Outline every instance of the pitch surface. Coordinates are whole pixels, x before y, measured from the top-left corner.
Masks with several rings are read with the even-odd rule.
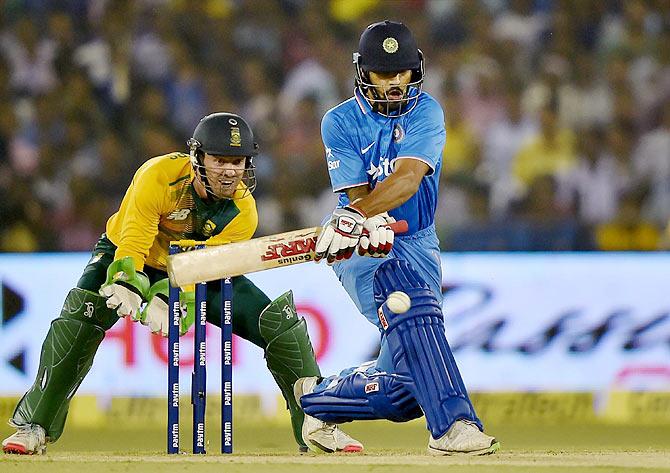
[[[295,453],[288,427],[281,425],[243,425],[237,421],[235,433],[235,454],[229,457],[218,454],[219,432],[212,427],[208,433],[210,454],[201,457],[188,454],[173,456],[164,455],[165,433],[164,429],[137,429],[67,430],[59,442],[48,446],[48,455],[35,457],[0,456],[0,469],[3,473],[62,472],[143,472],[154,473],[261,472],[283,473],[322,472],[326,473],[375,472],[388,473],[418,471],[425,473],[448,471],[452,473],[471,472],[505,473],[510,472],[552,473],[573,472],[670,472],[670,426],[573,425],[567,426],[489,425],[487,429],[501,440],[502,450],[498,454],[486,457],[432,457],[424,454],[428,435],[421,421],[405,424],[392,424],[384,422],[360,422],[345,426],[348,432],[361,440],[366,446],[365,454],[316,455]],[[189,449],[189,426],[183,425],[182,449]],[[11,431],[3,426],[0,431],[3,437]]]

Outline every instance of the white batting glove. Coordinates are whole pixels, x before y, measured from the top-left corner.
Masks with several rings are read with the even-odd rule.
[[[355,207],[349,205],[342,208],[336,209],[333,213],[328,223],[324,226],[322,231],[316,242],[315,254],[315,261],[319,261],[325,257],[328,264],[332,264],[336,261],[350,258],[359,242],[366,216]]]
[[[363,223],[363,234],[360,239],[358,246],[358,254],[362,256],[377,257],[384,257],[389,254],[393,246],[394,236],[394,231],[388,226],[397,221],[385,212],[369,218]]]

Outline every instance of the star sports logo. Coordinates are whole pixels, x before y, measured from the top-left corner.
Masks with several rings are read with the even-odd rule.
[[[326,158],[327,158],[328,170],[331,171],[339,168],[340,162],[340,160],[334,160],[333,157],[332,149],[326,146],[325,150]]]
[[[389,158],[381,158],[378,166],[371,162],[370,167],[368,171],[366,171],[368,175],[370,175],[372,180],[375,180],[382,176],[387,177],[392,173],[390,162]]]

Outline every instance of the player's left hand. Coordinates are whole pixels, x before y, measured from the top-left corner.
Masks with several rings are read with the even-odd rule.
[[[394,231],[388,226],[397,221],[385,212],[366,219],[363,225],[364,232],[360,239],[358,246],[358,254],[362,256],[377,257],[384,257],[389,254],[393,246],[394,236]]]
[[[350,258],[359,242],[360,237],[363,231],[363,225],[366,219],[366,215],[351,204],[342,208],[336,209],[333,213],[328,223],[324,226],[322,231],[316,242],[315,254],[315,261],[319,261],[325,257],[328,264],[332,264],[336,261]]]
[[[135,270],[134,263],[130,255],[119,260],[113,261],[107,269],[107,278],[99,290],[99,294],[106,297],[106,304],[108,308],[116,310],[119,317],[124,317],[129,316],[135,321],[139,320],[139,313],[140,307],[145,299],[145,295],[148,291],[150,286],[148,278],[144,273]]]

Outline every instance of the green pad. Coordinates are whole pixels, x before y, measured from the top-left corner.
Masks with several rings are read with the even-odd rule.
[[[293,385],[300,377],[320,376],[320,372],[308,334],[306,322],[304,318],[299,317],[295,308],[292,291],[288,291],[270,303],[262,312],[259,319],[259,330],[267,345],[265,352],[265,356],[268,367],[280,388],[287,402],[287,407],[290,412],[295,441],[302,447],[306,447],[302,438],[301,432],[304,416],[302,409],[295,399],[293,393]]]
[[[56,441],[62,434],[71,399],[91,367],[97,349],[104,337],[105,331],[92,323],[68,318],[58,318],[51,323],[51,327],[43,344],[38,372],[35,382],[18,404],[11,419],[18,425],[29,423],[36,423],[44,428],[50,441]]]
[[[114,325],[119,319],[118,315],[115,310],[109,309],[106,305],[106,299],[94,292],[76,287],[71,289],[66,298],[60,316],[64,319],[73,319],[90,323],[99,327],[106,331]]]

